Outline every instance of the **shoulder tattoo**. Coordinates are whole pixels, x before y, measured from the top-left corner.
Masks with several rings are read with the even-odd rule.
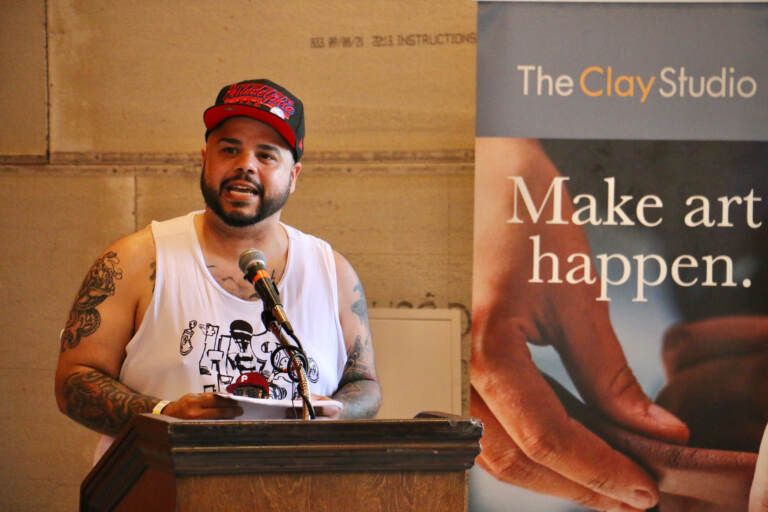
[[[363,289],[362,285],[359,281],[353,288],[353,291],[359,292],[359,297],[351,306],[351,311],[356,315],[357,315],[363,325],[366,326],[368,325],[368,315],[366,299]]]
[[[98,259],[90,269],[83,282],[72,307],[63,333],[61,337],[61,351],[77,347],[82,338],[89,336],[96,332],[100,325],[101,318],[97,308],[107,297],[114,295],[117,281],[123,278],[123,271],[118,266],[120,261],[115,252],[110,251]]]

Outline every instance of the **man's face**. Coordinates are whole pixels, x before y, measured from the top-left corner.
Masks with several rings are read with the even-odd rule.
[[[202,154],[201,188],[206,204],[222,221],[231,226],[239,227],[252,225],[274,215],[280,211],[290,195],[295,189],[295,182],[301,168],[301,163],[294,163],[293,156],[286,143],[273,128],[259,121],[244,117],[237,117],[227,120],[210,134]]]

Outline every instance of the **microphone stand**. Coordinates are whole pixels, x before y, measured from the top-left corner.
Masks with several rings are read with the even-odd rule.
[[[302,420],[309,420],[315,418],[315,412],[310,400],[310,392],[307,378],[304,366],[299,356],[306,362],[306,356],[300,346],[294,346],[285,335],[281,326],[274,316],[271,310],[264,309],[262,313],[262,321],[265,327],[279,340],[281,347],[285,350],[289,357],[288,367],[286,369],[291,380],[295,381],[291,372],[298,376],[299,393],[302,398]],[[273,362],[273,366],[277,370],[276,366]]]

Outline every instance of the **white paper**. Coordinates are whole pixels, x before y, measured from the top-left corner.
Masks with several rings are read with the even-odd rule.
[[[236,400],[243,409],[244,414],[235,418],[239,420],[292,419],[292,416],[287,416],[286,411],[290,409],[299,409],[298,417],[301,418],[301,410],[303,402],[301,399],[295,400],[284,399],[282,400],[257,398],[236,395],[229,393],[218,393],[219,395]],[[343,409],[343,404],[339,401],[327,399],[312,400],[312,405],[316,410],[325,407],[334,407],[340,410]]]

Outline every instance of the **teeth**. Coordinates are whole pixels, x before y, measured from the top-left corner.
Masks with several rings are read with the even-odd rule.
[[[239,186],[234,186],[226,187],[229,189],[228,190],[237,192],[246,193],[255,193],[255,190],[251,188],[243,186]]]

